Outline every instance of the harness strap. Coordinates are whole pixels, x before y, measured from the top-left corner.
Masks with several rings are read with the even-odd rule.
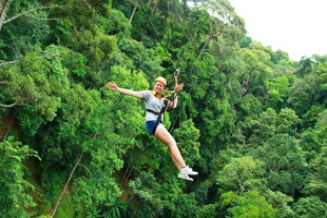
[[[162,123],[161,116],[164,111],[165,110],[162,110],[159,112],[149,109],[146,109],[146,111],[152,113],[156,115],[158,115],[158,117],[156,121],[155,126],[152,133],[154,135],[158,125],[160,124],[158,123]]]
[[[146,111],[152,113],[156,115],[159,115],[161,113],[156,111],[155,111],[151,109],[146,109]]]
[[[164,105],[161,109],[160,112],[155,111],[147,108],[146,111],[147,111],[156,115],[158,115],[158,118],[157,118],[153,134],[155,134],[156,129],[160,122],[161,124],[162,122],[161,117],[162,115],[166,110],[168,106],[168,101],[164,101]]]

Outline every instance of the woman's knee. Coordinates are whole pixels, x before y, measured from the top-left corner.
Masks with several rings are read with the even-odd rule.
[[[168,147],[169,146],[170,148],[174,148],[178,146],[177,145],[175,139],[171,137],[169,141]]]

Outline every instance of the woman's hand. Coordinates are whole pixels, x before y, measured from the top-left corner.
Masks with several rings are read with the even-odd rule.
[[[107,87],[112,90],[117,91],[118,90],[118,86],[113,82],[109,82],[106,84],[106,88]]]
[[[184,86],[184,84],[182,83],[180,84],[175,85],[175,91],[178,92],[182,91]]]

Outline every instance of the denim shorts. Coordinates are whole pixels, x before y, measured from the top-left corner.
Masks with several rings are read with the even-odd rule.
[[[149,133],[154,135],[157,127],[158,125],[156,121],[157,120],[149,120],[151,121],[146,121],[146,128]]]

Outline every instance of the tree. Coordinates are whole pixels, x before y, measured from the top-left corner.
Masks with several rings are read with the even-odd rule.
[[[199,141],[198,140],[200,136],[200,131],[195,127],[193,122],[191,121],[193,120],[186,120],[188,121],[181,122],[180,126],[174,132],[174,136],[183,155],[186,162],[189,163],[193,163],[198,160],[200,159],[199,149],[200,145]]]
[[[273,136],[275,135],[276,127],[276,116],[277,116],[276,112],[272,108],[268,108],[266,111],[260,114],[258,119],[251,119],[247,120],[244,124],[245,135],[248,136],[249,144],[253,146],[257,146],[261,145],[267,140]],[[249,131],[249,133],[246,132]]]
[[[297,115],[296,114],[294,110],[286,108],[283,108],[279,113],[276,120],[276,133],[289,134],[289,135],[293,136],[299,131],[297,131],[300,125],[301,121]]]
[[[279,191],[274,192],[269,189],[267,189],[264,194],[267,199],[267,200],[272,206],[275,210],[276,212],[276,216],[280,218],[294,217],[296,215],[290,206],[290,205],[293,201],[293,198]]]
[[[29,193],[34,190],[34,186],[24,178],[26,174],[25,171],[24,161],[29,157],[38,157],[35,151],[28,146],[24,145],[20,142],[15,140],[13,137],[9,137],[6,141],[0,143],[0,172],[1,176],[0,181],[0,202],[2,206],[0,210],[1,215],[5,217],[30,217],[32,214],[25,209],[31,209],[37,205],[33,201],[32,197]]]
[[[231,160],[230,162],[226,164],[222,170],[218,174],[217,179],[217,183],[221,190],[224,192],[232,191],[236,193],[243,193],[252,190],[256,189],[260,190],[265,188],[266,181],[260,178],[264,175],[264,167],[263,163],[248,156],[244,157],[236,158]]]
[[[290,108],[291,108],[296,111],[299,116],[300,116],[309,110],[311,105],[313,104],[315,93],[315,87],[312,80],[309,77],[307,80],[297,79],[292,86],[289,91],[287,102]]]
[[[307,197],[301,198],[294,204],[293,208],[296,214],[295,217],[300,218],[304,217],[308,218],[325,217],[327,216],[327,204],[319,199],[318,197],[314,196],[309,196]]]
[[[35,135],[40,126],[45,123],[54,119],[61,101],[60,97],[63,91],[69,87],[68,72],[66,68],[62,65],[60,55],[61,49],[55,46],[50,46],[42,52],[37,52],[27,53],[21,61],[17,63],[0,70],[0,78],[6,82],[4,90],[0,97],[6,102],[14,102],[13,107],[17,108],[17,114],[21,127],[27,129],[21,133],[27,136]]]
[[[13,61],[20,60],[25,53],[34,51],[39,50],[42,44],[48,35],[50,30],[47,21],[47,17],[49,8],[54,7],[53,5],[46,7],[33,0],[28,2],[19,0],[18,1],[4,0],[5,5],[3,13],[1,14],[0,23],[0,41],[1,43],[0,60]]]
[[[327,149],[326,144],[322,149],[321,151],[311,163],[310,166],[313,172],[311,173],[310,177],[310,182],[306,185],[305,189],[307,193],[318,196],[323,200],[325,201],[327,200],[326,196],[327,190],[327,182],[326,184],[327,170],[326,165],[325,165],[327,161]]]
[[[266,85],[268,90],[267,93],[266,97],[271,106],[278,106],[284,102],[286,98],[289,87],[289,81],[287,77],[285,76],[281,76],[283,77],[276,77],[271,80],[273,81],[266,81]]]
[[[308,166],[305,160],[304,153],[299,146],[295,138],[286,134],[277,134],[265,142],[263,146],[259,147],[255,153],[254,157],[257,158],[265,163],[266,170],[267,174],[267,178],[269,186],[273,191],[278,190],[284,193],[293,194],[298,191],[301,191],[308,180],[307,174],[308,170]]]
[[[267,201],[264,196],[260,195],[257,191],[250,191],[239,195],[232,192],[225,193],[220,197],[222,198],[221,205],[222,207],[227,208],[227,215],[231,217],[240,218],[252,217],[255,218],[272,218],[276,217],[276,212],[273,208]]]

